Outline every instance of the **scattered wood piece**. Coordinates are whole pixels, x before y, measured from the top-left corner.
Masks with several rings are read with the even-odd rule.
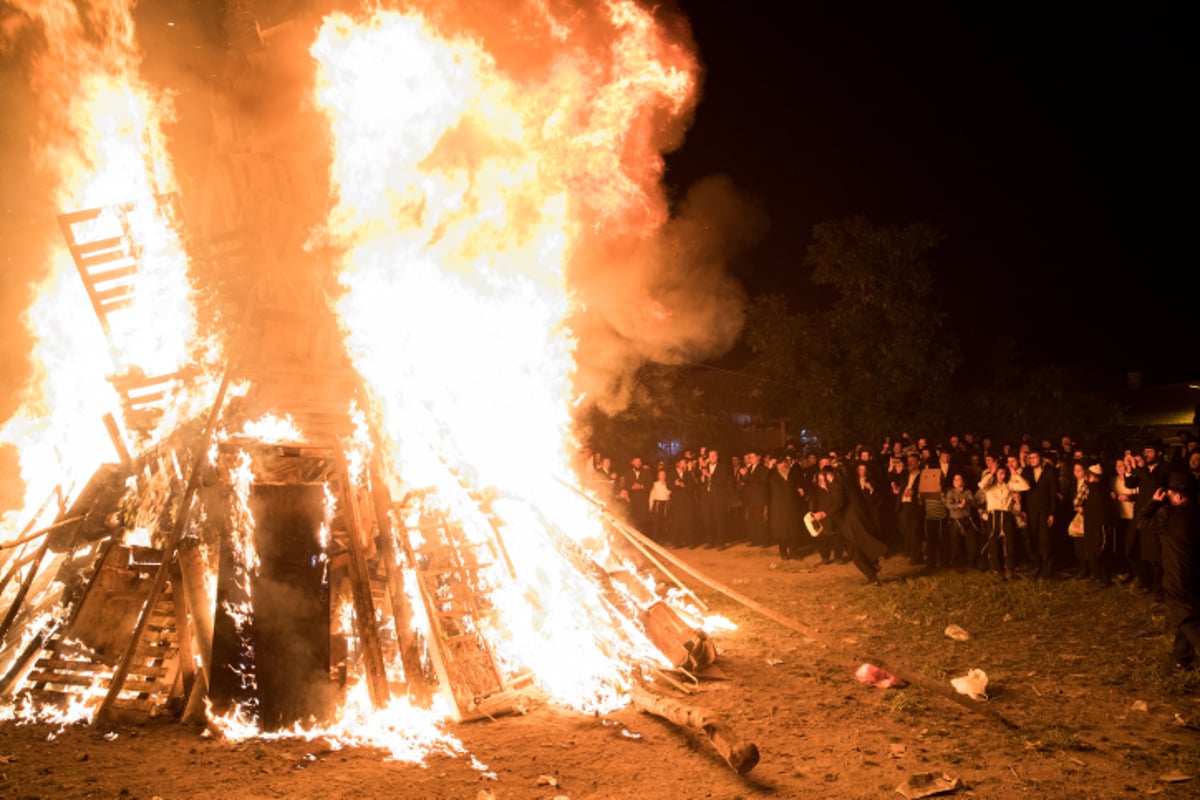
[[[656,694],[641,687],[634,687],[631,695],[635,707],[644,712],[660,717],[681,727],[696,730],[705,734],[712,745],[727,763],[740,775],[744,775],[756,766],[760,756],[756,745],[742,740],[711,710],[687,704],[675,699]]]

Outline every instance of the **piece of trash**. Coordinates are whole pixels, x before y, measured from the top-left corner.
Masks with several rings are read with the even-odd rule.
[[[892,758],[899,759],[905,755],[907,749],[905,744],[893,743],[890,746],[890,755]]]
[[[627,729],[622,729],[621,733],[623,737],[631,739],[640,739],[643,737],[641,735],[630,731]]]
[[[557,787],[558,783],[556,778],[552,776],[543,774],[538,777],[537,782],[537,786],[546,786]]]
[[[1175,713],[1173,720],[1174,724],[1190,728],[1194,727],[1188,720],[1178,713]]]
[[[973,668],[968,671],[967,675],[952,679],[951,683],[955,690],[978,701],[985,701],[989,699],[986,691],[988,676],[980,669]]]
[[[1182,772],[1178,770],[1174,770],[1159,777],[1159,780],[1168,783],[1180,783],[1189,781],[1193,779],[1193,776]]]
[[[896,791],[906,798],[912,800],[952,792],[962,788],[961,779],[947,774],[937,775],[930,773],[919,773],[910,776],[901,784],[897,787]]]
[[[1138,700],[1133,703],[1131,707],[1131,711],[1144,712],[1148,712],[1148,706],[1146,702],[1141,700]]]
[[[103,738],[107,741],[114,741],[118,738],[119,734],[115,732],[110,732],[105,734]]]
[[[767,665],[772,666],[777,666],[783,663],[783,659],[771,658],[767,658],[766,661]]]
[[[855,676],[859,682],[881,688],[902,688],[907,685],[906,681],[891,674],[872,664],[864,663],[856,671]]]
[[[951,624],[945,628],[944,633],[946,636],[957,641],[966,641],[970,639],[970,634],[963,628],[956,624]]]

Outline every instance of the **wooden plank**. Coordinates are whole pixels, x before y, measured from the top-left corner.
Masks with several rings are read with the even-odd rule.
[[[42,671],[82,672],[87,671],[108,671],[109,667],[89,660],[85,661],[74,660],[58,657],[60,654],[50,654],[37,659],[35,663],[35,668]]]
[[[95,208],[82,210],[60,214],[57,217],[61,225],[69,227],[85,222],[91,221],[99,217],[104,210],[101,206]]]
[[[98,673],[91,675],[85,675],[52,671],[46,671],[34,670],[26,678],[27,682],[34,684],[47,684],[90,687],[104,685],[108,682],[108,675],[104,673]]]

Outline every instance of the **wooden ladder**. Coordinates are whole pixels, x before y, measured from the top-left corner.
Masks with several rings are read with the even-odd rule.
[[[59,215],[58,219],[64,238],[105,335],[111,337],[113,315],[133,305],[137,292],[138,274],[144,252],[129,217],[132,205],[115,205],[82,210]],[[163,409],[181,375],[172,373],[163,375],[129,374],[113,382],[128,415],[145,414]],[[178,213],[173,194],[157,197],[156,210],[174,227]]]
[[[445,676],[462,718],[472,718],[480,700],[503,690],[504,686],[493,653],[481,629],[493,620],[494,612],[482,590],[483,580],[481,574],[493,566],[501,555],[496,542],[490,539],[480,542],[471,541],[459,523],[448,520],[442,511],[423,516],[416,536],[409,536],[410,541],[420,541],[420,546],[413,549],[422,595],[430,622],[432,639],[440,651]]]
[[[30,670],[13,688],[12,695],[19,704],[24,696],[40,706],[51,705],[63,708],[82,705],[94,713],[109,690],[115,667],[99,658],[94,651],[71,636],[70,626],[60,626],[50,631],[44,640]],[[169,584],[156,601],[146,630],[140,641],[120,691],[113,704],[113,710],[123,718],[140,719],[167,713],[172,699],[181,697],[180,650],[173,593]],[[159,567],[157,562],[145,561],[135,566],[147,576]],[[147,550],[143,553],[162,553]]]

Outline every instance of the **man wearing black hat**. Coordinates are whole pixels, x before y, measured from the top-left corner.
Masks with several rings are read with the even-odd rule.
[[[767,512],[768,494],[768,471],[760,462],[760,455],[756,449],[751,449],[745,454],[744,465],[741,469],[742,493],[742,503],[745,520],[747,536],[751,545],[764,547],[769,544],[765,525]]]
[[[878,584],[879,561],[886,552],[886,546],[876,538],[849,497],[845,486],[835,467],[829,465],[822,468],[819,485],[814,498],[814,517],[838,532],[844,540],[854,564],[864,575],[870,584]]]
[[[1164,445],[1156,440],[1143,448],[1144,467],[1136,468],[1131,477],[1126,478],[1126,486],[1137,490],[1135,501],[1133,534],[1126,543],[1127,555],[1137,574],[1139,587],[1161,600],[1163,596],[1162,581],[1162,558],[1159,532],[1156,526],[1144,527],[1136,523],[1159,489],[1167,486],[1169,469],[1162,459]]]
[[[1168,632],[1174,634],[1172,656],[1175,667],[1182,669],[1195,669],[1197,665],[1197,652],[1200,648],[1200,518],[1195,511],[1195,488],[1189,476],[1183,472],[1172,472],[1165,488],[1158,488],[1137,518],[1140,527],[1157,531],[1162,550],[1162,583]]]

